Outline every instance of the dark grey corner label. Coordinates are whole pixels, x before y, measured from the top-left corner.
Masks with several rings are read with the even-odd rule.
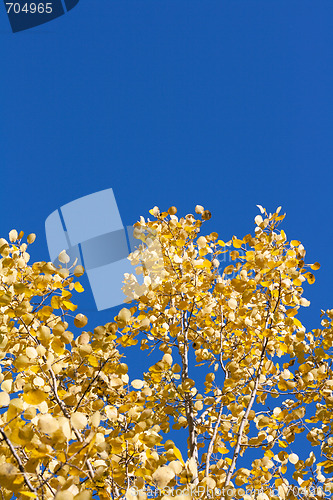
[[[79,2],[79,0],[44,0],[28,1],[22,0],[10,1],[4,0],[4,4],[9,20],[13,33],[29,29],[48,22],[63,15],[67,11],[73,9]]]

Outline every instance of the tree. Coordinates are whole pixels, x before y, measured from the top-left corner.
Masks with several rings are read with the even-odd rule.
[[[224,242],[216,234],[200,235],[202,223],[211,217],[209,210],[196,206],[197,217],[191,215],[178,219],[175,206],[162,214],[156,206],[150,213],[155,219],[136,223],[136,236],[146,242],[145,250],[131,255],[132,262],[144,276],[144,286],[139,284],[135,275],[126,275],[124,290],[132,302],[120,310],[114,321],[74,337],[68,329],[85,328],[88,318],[75,313],[71,293],[84,291],[75,278],[83,274],[83,268],[55,268],[51,263],[39,262],[31,266],[22,232],[11,231],[9,241],[0,240],[0,361],[1,365],[0,420],[0,491],[3,499],[28,498],[66,500],[111,499],[177,498],[268,499],[321,498],[333,490],[333,433],[331,413],[333,402],[332,352],[333,334],[332,328],[333,310],[322,312],[322,327],[308,332],[297,317],[300,307],[310,305],[303,295],[303,282],[314,283],[313,272],[320,264],[304,264],[305,250],[299,241],[291,240],[278,227],[284,217],[279,210],[270,215],[260,205],[254,234]],[[159,347],[160,357],[141,378],[130,381],[122,353],[130,349],[153,350]],[[169,440],[171,427],[180,436]],[[162,263],[156,252],[156,241],[162,253]],[[60,257],[64,265],[69,260],[63,252]],[[28,235],[27,244],[34,242],[34,235]],[[226,267],[221,266],[222,257],[229,261]],[[305,448],[301,458],[295,451]],[[306,451],[305,441],[314,451]]]

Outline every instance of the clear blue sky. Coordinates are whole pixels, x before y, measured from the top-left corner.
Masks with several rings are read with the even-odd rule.
[[[284,227],[289,239],[300,239],[307,248],[309,262],[321,261],[316,284],[306,289],[306,295],[312,302],[312,309],[302,315],[310,329],[318,325],[320,308],[333,308],[331,255],[333,243],[332,225],[333,105],[333,3],[329,0],[317,2],[306,0],[228,0],[192,1],[172,0],[82,0],[71,12],[45,25],[15,34],[11,32],[4,5],[0,13],[1,77],[1,202],[0,234],[5,237],[12,228],[39,234],[33,252],[33,259],[48,260],[44,228],[46,217],[60,206],[82,196],[110,187],[114,189],[124,224],[131,224],[155,205],[165,209],[175,204],[181,213],[191,213],[198,202],[214,213],[207,230],[217,230],[224,240],[253,231],[253,218],[258,212],[255,204],[261,204],[271,211],[281,204],[287,215]],[[92,296],[88,290],[78,301],[82,312],[87,312],[90,327],[112,320],[115,311],[93,312]],[[136,368],[140,371],[140,361],[136,358]]]

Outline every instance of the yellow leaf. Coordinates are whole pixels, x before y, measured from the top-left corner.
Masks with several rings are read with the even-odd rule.
[[[10,397],[8,393],[6,392],[0,392],[0,406],[8,406],[10,402]]]
[[[153,209],[149,210],[149,213],[155,217],[157,217],[159,215],[160,211],[158,207],[156,205]]]
[[[58,296],[53,296],[51,300],[51,305],[53,309],[59,309],[61,306],[62,302],[60,297]]]
[[[175,455],[177,459],[181,461],[184,466],[185,464],[180,451],[176,446],[173,446],[173,450],[174,454]]]
[[[77,277],[79,277],[83,275],[84,274],[84,270],[83,266],[79,265],[74,269],[74,275]]]
[[[63,303],[64,306],[68,309],[72,311],[75,311],[77,309],[77,305],[72,304],[71,302],[67,301],[64,300]]]
[[[136,379],[132,381],[131,384],[134,389],[138,389],[138,390],[142,388],[144,384],[142,380]]]
[[[259,209],[262,214],[266,212],[266,209],[259,204],[260,205],[256,205]]]
[[[232,298],[231,297],[228,301],[228,307],[229,305],[230,309],[234,309],[233,310],[237,308],[237,303],[236,299]]]
[[[125,323],[128,323],[131,317],[131,312],[130,310],[126,308],[122,308],[119,312],[117,318],[117,320],[119,320]]]
[[[320,269],[321,266],[320,265],[318,262],[316,262],[310,266],[312,270],[316,270]]]
[[[46,400],[47,396],[47,393],[39,389],[35,389],[37,390],[32,390],[28,392],[23,394],[23,400],[27,403],[33,405],[37,405],[41,403]]]
[[[234,238],[232,243],[233,243],[234,248],[241,248],[241,247],[243,244],[243,240],[237,239],[239,238]]]
[[[287,316],[290,317],[295,317],[293,316],[297,315],[298,311],[296,308],[291,308],[293,309],[289,309],[286,313]]]
[[[38,423],[38,427],[41,432],[51,435],[57,431],[59,427],[59,422],[49,414],[42,414],[39,416]]]
[[[279,345],[279,348],[281,351],[286,353],[288,350],[288,346],[286,344],[282,343]]]
[[[255,252],[253,251],[247,251],[246,254],[246,258],[249,262],[250,261],[254,260],[255,256]]]
[[[306,273],[304,276],[306,277],[309,284],[313,284],[315,282],[315,278],[313,274],[311,273]]]
[[[88,322],[88,320],[86,316],[80,313],[78,314],[77,314],[74,320],[74,325],[78,328],[82,328],[86,326]]]
[[[297,327],[302,328],[303,325],[302,324],[297,318],[293,318],[293,321],[294,323]]]
[[[224,268],[223,273],[228,275],[232,274],[232,273],[235,269],[235,268],[232,264]]]
[[[91,500],[92,496],[92,491],[90,490],[83,490],[85,491],[81,491],[79,494],[75,495],[74,500]],[[136,497],[132,497],[133,500],[136,500]]]
[[[290,454],[288,458],[290,463],[295,464],[299,461],[299,458],[297,454],[293,453],[291,454]]]
[[[205,237],[204,236],[200,236],[197,241],[197,243],[199,247],[200,248],[204,248],[206,245],[207,241]]]
[[[37,495],[35,493],[28,491],[19,491],[20,494],[27,497],[32,498],[37,498]]]
[[[36,239],[36,235],[33,233],[32,233],[28,235],[27,238],[27,242],[30,244],[34,243],[35,239]]]
[[[85,290],[84,289],[80,283],[78,282],[76,282],[74,286],[75,290],[79,293],[81,293]]]
[[[255,222],[258,227],[263,221],[263,218],[259,215],[258,214],[255,218]]]
[[[12,230],[11,230],[9,234],[9,238],[11,242],[15,242],[18,238],[18,234],[16,230],[14,229]]]
[[[99,365],[97,358],[93,355],[91,355],[88,357],[88,361],[90,365],[90,366],[94,367],[98,367]]]
[[[76,429],[81,430],[85,428],[87,424],[87,418],[83,413],[79,412],[76,412],[72,414],[70,418],[73,428]]]

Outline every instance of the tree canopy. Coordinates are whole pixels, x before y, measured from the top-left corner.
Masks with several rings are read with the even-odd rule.
[[[60,256],[62,267],[57,268],[50,262],[29,263],[28,245],[34,242],[35,236],[11,230],[8,240],[0,239],[0,498],[73,500],[112,499],[141,500],[152,497],[167,500],[173,498],[270,499],[322,498],[333,493],[333,425],[332,328],[333,310],[323,311],[320,328],[308,331],[297,316],[301,308],[311,304],[303,295],[303,284],[314,284],[318,263],[305,264],[305,248],[298,239],[289,241],[280,224],[284,218],[279,209],[271,215],[260,205],[253,233],[224,242],[216,233],[202,234],[202,224],[211,218],[210,212],[198,205],[193,214],[178,218],[175,206],[163,213],[156,207],[150,211],[153,220],[143,218],[135,225],[136,237],[142,240],[142,249],[129,256],[137,272],[124,277],[124,289],[129,302],[110,323],[86,332],[87,317],[76,311],[73,294],[84,292],[78,279],[84,272],[82,267],[67,267],[68,257],[64,251]],[[147,368],[140,379],[130,379],[124,355],[132,349],[144,356],[160,351],[157,362]]]

